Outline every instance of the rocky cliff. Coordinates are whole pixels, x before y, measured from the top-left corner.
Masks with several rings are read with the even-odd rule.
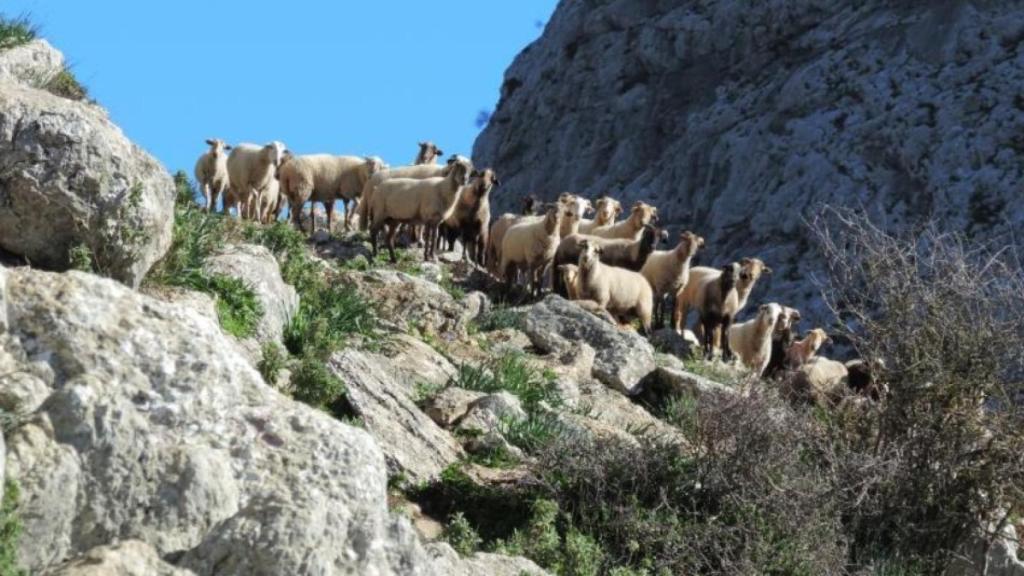
[[[827,204],[864,208],[884,227],[905,227],[934,218],[944,228],[1003,243],[1019,238],[1024,220],[1024,197],[1019,192],[1024,156],[1024,10],[1019,3],[1002,1],[870,2],[853,3],[830,0],[776,0],[752,3],[714,0],[562,0],[540,39],[521,52],[506,73],[499,106],[473,149],[476,162],[495,167],[505,183],[499,207],[513,210],[515,197],[531,193],[551,199],[564,189],[588,195],[611,194],[629,202],[640,198],[658,204],[663,223],[698,231],[708,239],[704,264],[757,254],[776,270],[753,298],[776,300],[808,309],[820,320],[824,314],[810,278],[820,267],[804,222],[807,215]]]

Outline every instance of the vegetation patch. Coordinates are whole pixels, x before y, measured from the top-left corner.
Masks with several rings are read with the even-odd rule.
[[[26,44],[37,38],[38,31],[38,27],[32,23],[27,15],[15,17],[7,17],[0,14],[0,50],[5,50]]]
[[[57,96],[76,101],[83,101],[88,99],[88,90],[75,76],[69,67],[65,67],[56,75],[47,82],[42,88],[47,91]]]
[[[450,386],[488,393],[507,391],[519,398],[527,412],[534,412],[542,403],[551,408],[561,406],[562,402],[554,385],[555,375],[548,371],[540,370],[530,364],[523,354],[509,353],[478,366],[461,365],[457,374],[449,384]]]
[[[0,576],[25,576],[27,572],[18,567],[17,554],[18,542],[22,533],[22,525],[18,513],[19,487],[13,480],[7,479],[4,484],[3,498],[0,507]]]

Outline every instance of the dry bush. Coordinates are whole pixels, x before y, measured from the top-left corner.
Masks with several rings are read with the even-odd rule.
[[[1024,276],[1011,248],[997,252],[968,244],[964,237],[929,226],[903,236],[889,234],[872,225],[862,214],[826,208],[811,224],[828,266],[828,278],[821,282],[825,299],[841,322],[841,331],[862,358],[884,361],[882,376],[890,391],[880,408],[833,414],[836,484],[846,497],[845,520],[856,560],[878,555],[920,559],[936,572],[971,534],[997,529],[1019,510],[1024,486],[1024,437],[1020,395],[1024,372]]]

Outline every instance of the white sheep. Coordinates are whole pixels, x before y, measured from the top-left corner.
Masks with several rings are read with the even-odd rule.
[[[559,197],[559,202],[569,211],[573,214],[573,218],[564,218],[560,232],[561,237],[565,238],[567,236],[578,232],[579,226],[585,215],[594,211],[593,207],[590,201],[580,196],[568,193],[564,193]]]
[[[579,268],[577,264],[563,264],[556,267],[562,284],[566,287],[567,298],[570,300],[580,300],[579,273]]]
[[[543,272],[553,259],[560,239],[559,233],[564,209],[558,203],[548,205],[544,216],[539,221],[525,218],[523,222],[512,225],[503,236],[499,258],[498,276],[506,281],[506,285],[510,287],[513,283],[516,271],[521,270],[527,274],[528,283],[535,295],[540,295]]]
[[[592,300],[615,317],[621,322],[633,317],[640,319],[643,333],[647,335],[651,334],[653,303],[653,292],[647,280],[637,272],[603,264],[600,258],[601,247],[591,242],[584,242],[579,258],[577,283],[580,299]]]
[[[374,194],[368,212],[372,221],[371,236],[374,253],[376,257],[379,231],[388,225],[388,245],[391,262],[397,262],[394,247],[399,224],[424,225],[426,232],[424,255],[425,260],[433,260],[438,227],[451,213],[457,201],[459,189],[467,183],[471,170],[464,162],[454,162],[448,167],[446,176],[426,179],[392,178],[381,182]]]
[[[395,167],[386,169],[376,173],[367,181],[362,190],[359,204],[357,209],[358,213],[360,230],[367,231],[371,226],[369,210],[375,191],[383,181],[393,178],[420,179],[443,177],[447,175],[448,168],[455,163],[462,164],[468,168],[467,173],[472,172],[473,164],[471,160],[462,155],[452,155],[445,165],[425,164]]]
[[[306,202],[323,203],[326,207],[328,231],[332,229],[333,214],[335,201],[341,199],[347,202],[355,198],[372,175],[383,168],[383,163],[378,157],[337,156],[326,154],[296,156],[284,163],[280,170],[280,179],[282,192],[288,199],[289,205],[293,207],[292,218],[296,226],[301,228],[300,219],[302,207]],[[310,217],[310,235],[315,231],[315,218]],[[352,212],[346,211],[346,229]]]
[[[759,378],[763,375],[771,356],[772,336],[777,322],[782,312],[782,307],[775,303],[760,305],[756,318],[744,322],[734,324],[729,328],[728,337],[730,348],[738,357],[741,363],[750,370]]]
[[[543,220],[543,215],[533,215],[534,208],[539,202],[532,196],[527,196],[523,201],[523,214],[506,213],[495,220],[490,229],[487,247],[487,261],[491,264],[487,267],[491,273],[500,277],[499,265],[501,260],[501,247],[505,233],[514,225],[522,223],[535,223]],[[587,206],[581,202],[573,202],[577,197],[564,192],[560,197],[558,205],[564,209],[568,208],[571,212],[579,212],[581,206]],[[573,225],[571,221],[567,224],[563,218],[563,223],[560,227],[559,234],[563,238]]]
[[[230,183],[227,165],[227,152],[233,148],[220,139],[208,139],[204,141],[210,146],[210,150],[201,155],[197,161],[194,170],[196,180],[205,198],[207,212],[215,211],[218,198],[228,189]]]
[[[596,213],[594,220],[581,220],[580,227],[580,232],[589,235],[596,228],[609,226],[615,223],[617,217],[622,211],[622,207],[619,201],[604,195],[599,198],[594,204]]]
[[[673,296],[678,292],[688,283],[690,276],[690,264],[698,249],[704,245],[704,239],[690,231],[685,231],[680,234],[679,242],[675,248],[670,250],[652,252],[646,259],[640,271],[651,285],[655,296],[655,325],[660,326],[664,325],[665,307],[665,301],[668,296]]]
[[[842,363],[822,357],[814,357],[800,367],[781,383],[779,390],[782,396],[790,401],[812,403],[824,407],[835,405],[847,394],[847,386],[848,368]]]
[[[798,368],[812,359],[823,344],[827,343],[831,341],[826,332],[820,328],[816,328],[807,332],[805,338],[792,343],[786,351],[786,358],[788,367],[792,369]]]
[[[280,165],[285,156],[286,148],[281,142],[275,141],[262,146],[251,144],[240,144],[234,147],[229,156],[227,162],[231,193],[238,205],[238,215],[262,221],[265,215],[261,212],[261,202],[260,198],[272,180],[277,179]]]
[[[613,239],[617,238],[634,240],[639,238],[645,226],[650,225],[657,222],[657,208],[638,200],[632,207],[630,217],[624,221],[604,226],[598,226],[591,229],[587,233],[594,236]],[[584,230],[582,224],[580,230]]]

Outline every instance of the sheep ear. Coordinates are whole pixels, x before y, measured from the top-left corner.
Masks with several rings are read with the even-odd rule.
[[[215,145],[216,143],[217,142],[213,139],[207,139],[206,138],[205,143],[211,146]]]
[[[497,187],[501,185],[501,181],[500,180],[497,176],[493,176],[492,181],[494,186]]]
[[[427,143],[423,141],[419,141],[421,142],[418,142],[418,146],[422,147],[426,147],[427,145]]]
[[[224,150],[227,151],[229,151],[233,149],[233,148],[231,145],[227,144],[224,145]]]
[[[773,272],[771,268],[767,266],[764,266],[763,269],[763,273],[766,274],[770,275]]]
[[[752,263],[752,259],[747,257],[745,257],[740,259],[739,264],[742,266],[748,266]]]
[[[439,156],[443,156],[444,152],[440,149],[439,148],[435,148],[436,155]]]

